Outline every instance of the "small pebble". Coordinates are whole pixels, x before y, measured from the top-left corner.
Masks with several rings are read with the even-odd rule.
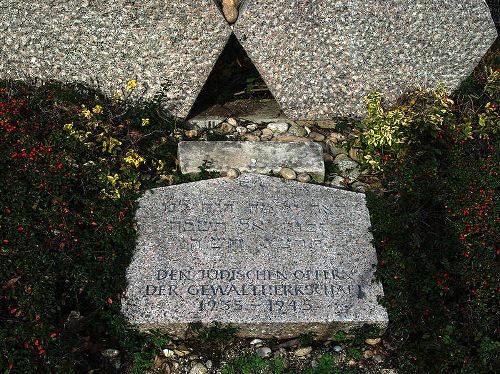
[[[381,342],[381,338],[369,338],[365,340],[365,342],[366,344],[374,346],[375,345],[379,344]]]
[[[120,351],[115,349],[107,349],[103,351],[102,350],[101,354],[103,357],[108,358],[115,358],[120,356]]]
[[[185,135],[189,138],[193,138],[198,136],[199,134],[200,133],[196,130],[187,130],[189,131],[185,131]]]
[[[206,366],[201,363],[196,363],[191,369],[189,372],[189,374],[204,374],[208,372],[208,370]]]
[[[328,137],[328,139],[332,141],[334,143],[336,143],[344,141],[346,138],[343,134],[339,133],[331,133]]]
[[[268,128],[264,128],[263,130],[262,128],[262,135],[265,136],[271,136],[271,137],[273,136],[273,132],[272,130]]]
[[[225,5],[223,2],[222,11],[223,9],[223,14],[225,18],[229,24],[234,24],[238,18],[239,14],[237,7],[229,5]]]
[[[261,344],[264,342],[260,339],[253,339],[250,343],[250,345],[254,346],[260,344]]]
[[[230,179],[235,179],[239,177],[240,175],[240,173],[238,169],[236,169],[232,168],[228,170],[226,174],[226,177]]]
[[[309,183],[311,180],[311,176],[309,174],[305,173],[301,173],[297,175],[297,181],[304,183]]]
[[[260,141],[260,137],[255,135],[248,134],[244,134],[242,138],[247,141],[257,142]]]
[[[289,128],[289,124],[287,123],[271,123],[267,125],[267,128],[271,130],[274,133],[286,133]]]
[[[266,358],[271,357],[272,353],[272,350],[268,347],[260,347],[262,348],[258,348],[256,352],[258,356],[262,358]]]
[[[342,176],[347,177],[351,180],[355,180],[359,177],[361,173],[361,169],[359,164],[353,160],[352,160],[348,158],[347,159],[339,161],[335,160],[334,162],[337,166]]]
[[[306,136],[306,132],[305,128],[294,123],[288,128],[287,135],[302,137]]]
[[[330,184],[332,187],[336,187],[345,188],[345,178],[337,175],[333,177]]]
[[[300,348],[294,351],[294,355],[297,357],[304,357],[308,355],[312,352],[312,347],[309,346],[309,347]]]
[[[166,358],[170,358],[175,356],[175,352],[172,350],[168,349],[164,349],[163,352],[163,353]]]
[[[259,136],[259,138],[262,134],[262,131],[258,130],[256,130],[252,132],[252,135]]]
[[[280,174],[283,178],[288,180],[292,180],[296,179],[297,175],[295,171],[289,168],[285,168],[287,167],[280,169]]]
[[[235,131],[235,127],[226,122],[224,122],[220,127],[220,131],[224,134],[229,134],[234,132]]]
[[[321,142],[325,140],[325,136],[319,133],[315,132],[310,132],[308,136],[308,138],[316,142]]]
[[[327,153],[324,153],[323,156],[324,162],[332,162],[334,161],[334,157],[331,155]]]
[[[255,124],[249,124],[251,125],[247,125],[246,127],[248,131],[253,131],[257,130],[258,126]]]
[[[374,355],[372,358],[374,362],[379,363],[380,363],[384,360],[383,359],[381,355]]]
[[[236,126],[236,130],[239,134],[243,134],[247,133],[247,129],[246,128],[242,126],[238,126],[237,128]]]
[[[322,121],[317,121],[316,124],[319,127],[323,129],[335,129],[336,127],[336,122],[331,120],[324,120]]]
[[[339,345],[335,345],[333,348],[334,351],[337,352],[337,353],[342,351],[342,347]]]
[[[209,361],[206,361],[205,365],[207,369],[211,369],[213,366],[213,362],[211,360],[207,360]]]
[[[230,125],[234,127],[238,126],[238,123],[236,119],[234,118],[228,118],[226,122]]]
[[[182,357],[187,355],[191,352],[188,350],[180,350],[174,349],[174,352],[177,356]]]
[[[348,156],[346,154],[342,153],[341,153],[337,155],[334,160],[335,163],[349,159],[348,158]]]

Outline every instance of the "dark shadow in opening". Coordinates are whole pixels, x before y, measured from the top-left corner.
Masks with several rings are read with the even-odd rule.
[[[201,114],[209,116],[225,116],[229,113],[223,107],[230,103],[241,103],[246,106],[254,106],[260,100],[264,99],[268,101],[272,100],[278,108],[279,107],[258,71],[249,57],[233,33],[219,57],[207,80],[197,98],[188,116],[189,119]],[[231,111],[239,112],[239,109],[233,109],[234,105],[229,105],[232,107]],[[251,108],[240,108],[244,112]],[[231,115],[238,115],[238,113],[231,113]]]
[[[222,14],[222,0],[213,0],[214,2],[221,12]]]

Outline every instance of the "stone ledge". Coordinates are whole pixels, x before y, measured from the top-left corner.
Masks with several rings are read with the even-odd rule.
[[[233,167],[243,172],[253,172],[261,174],[277,174],[282,167],[288,167],[299,173],[308,173],[318,183],[324,182],[325,173],[322,146],[313,142],[276,142],[222,141],[180,142],[178,149],[178,157],[182,174],[189,174],[198,173],[206,161],[210,162],[207,166],[207,171],[226,172]]]

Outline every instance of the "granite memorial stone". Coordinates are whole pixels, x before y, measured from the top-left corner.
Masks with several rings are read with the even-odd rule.
[[[236,180],[216,179],[150,190],[140,199],[137,213],[138,237],[136,252],[127,272],[128,288],[121,308],[131,324],[142,330],[160,329],[176,337],[187,337],[191,323],[231,325],[237,327],[239,336],[285,338],[311,332],[322,338],[329,338],[337,331],[370,324],[385,328],[387,324],[387,313],[377,300],[383,293],[382,286],[373,280],[377,254],[371,243],[370,222],[364,195],[316,185],[311,185],[255,174],[245,174]]]
[[[392,0],[313,0],[249,0],[244,3],[234,30],[236,36],[252,60],[286,115],[295,120],[328,119],[338,116],[354,115],[359,116],[365,113],[365,95],[374,91],[380,92],[391,102],[409,89],[417,85],[431,87],[441,80],[451,89],[455,89],[465,77],[469,75],[496,38],[496,31],[487,5],[484,0],[414,0],[410,1]]]
[[[239,14],[232,17],[230,27],[214,0],[133,1],[119,0],[88,1],[62,0],[14,1],[0,0],[0,77],[4,79],[33,77],[91,84],[100,87],[106,94],[114,94],[127,80],[137,79],[145,99],[152,98],[164,84],[170,83],[165,106],[179,117],[187,116],[204,83],[233,31],[254,63],[286,115],[293,120],[329,119],[340,116],[365,114],[364,95],[374,91],[382,92],[385,98],[393,100],[414,85],[432,86],[443,80],[452,90],[471,72],[496,37],[496,31],[487,5],[484,0],[385,0],[249,0],[241,2]]]
[[[151,98],[161,89],[161,85],[169,83],[166,103],[173,114],[182,117],[186,116],[204,84],[231,34],[231,29],[213,0],[172,0],[168,1],[148,0],[137,1],[115,0],[90,1],[72,0],[50,0],[20,1],[0,0],[0,34],[2,41],[0,49],[0,77],[18,79],[33,77],[71,82],[80,82],[99,87],[107,94],[111,95],[125,86],[128,80],[136,79],[145,98]]]
[[[200,142],[193,141],[191,142],[180,142],[178,149],[178,156],[181,172],[185,174],[191,174],[200,172],[200,167],[205,166],[208,171],[226,172],[233,168],[243,171],[248,171],[265,174],[278,174],[283,167],[291,168],[298,173],[306,173],[311,175],[316,182],[324,182],[325,170],[322,148],[320,144],[312,142],[260,142],[238,141],[220,141]]]

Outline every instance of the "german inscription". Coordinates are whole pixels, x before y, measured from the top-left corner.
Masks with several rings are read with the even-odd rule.
[[[136,253],[128,272],[129,285],[123,309],[132,323],[143,329],[160,328],[174,335],[184,335],[191,322],[232,324],[236,326],[242,336],[267,336],[284,337],[310,332],[324,335],[339,327],[345,329],[367,323],[384,326],[387,320],[386,312],[377,302],[377,297],[382,295],[382,287],[372,281],[376,259],[369,232],[369,218],[363,195],[329,188],[284,181],[263,175],[245,174],[237,180],[217,179],[152,190],[140,200],[137,215],[139,234]]]

